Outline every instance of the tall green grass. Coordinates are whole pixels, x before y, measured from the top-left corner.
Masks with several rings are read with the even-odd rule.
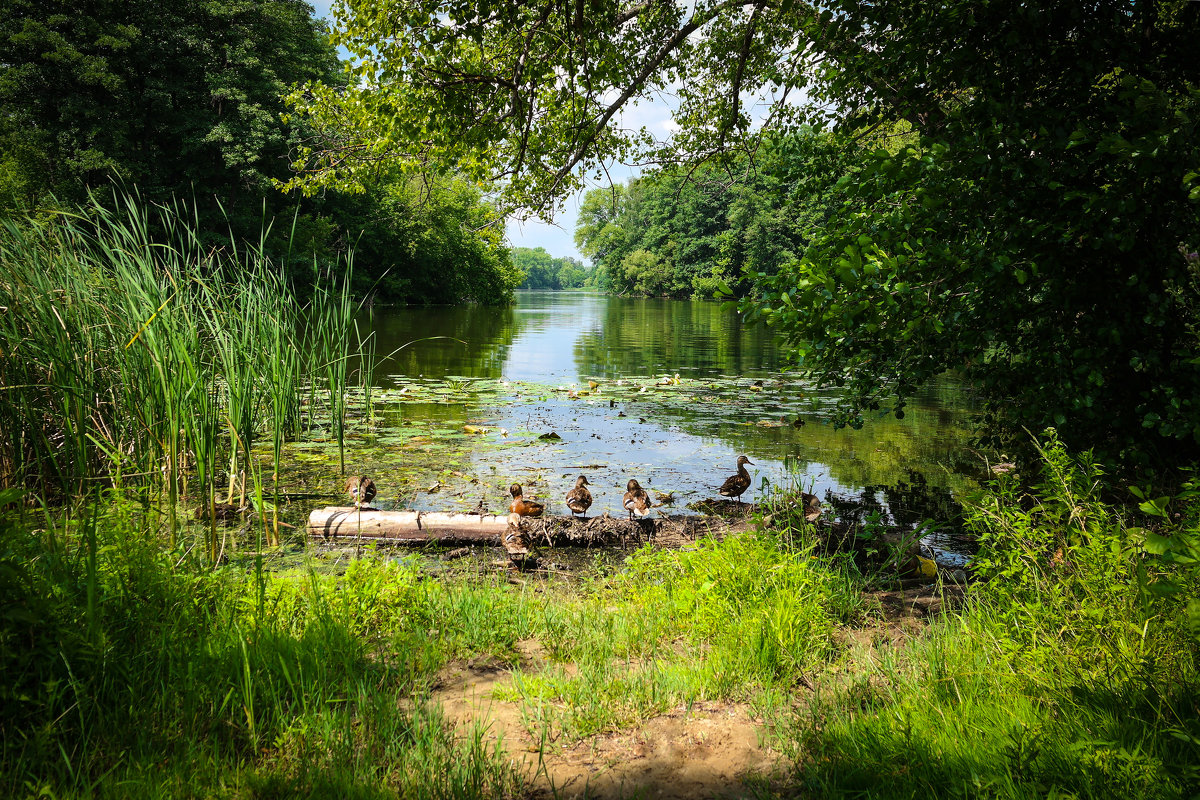
[[[83,514],[40,514],[37,527],[9,516],[0,518],[0,738],[0,797],[354,797],[479,798],[516,796],[519,780],[477,729],[460,741],[434,708],[421,704],[419,688],[442,662],[427,634],[427,591],[414,569],[362,561],[343,578],[302,572],[266,580],[262,587],[247,579],[244,565],[214,569],[195,558],[181,559],[156,539],[154,514],[116,491],[108,491]]]
[[[798,718],[793,743],[798,785],[815,796],[1185,798],[1200,792],[1200,639],[1188,624],[1187,607],[1199,594],[1200,574],[1155,560],[1143,545],[1147,534],[1126,509],[1106,501],[1103,471],[1087,454],[1069,455],[1051,433],[1042,445],[1042,472],[1030,487],[1005,478],[967,505],[967,522],[982,543],[967,607],[944,617],[903,650],[891,649],[844,665],[855,678],[823,687],[810,716]],[[1163,529],[1162,536],[1196,535],[1195,507],[1180,515],[1182,529]],[[1150,592],[1161,573],[1174,571],[1176,592]]]
[[[348,292],[352,262],[348,259],[321,281],[309,303],[300,304],[284,272],[268,257],[263,243],[231,242],[218,248],[200,240],[196,223],[182,207],[150,206],[130,195],[43,217],[0,221],[0,395],[0,486],[23,486],[50,503],[87,493],[94,484],[161,488],[173,536],[178,502],[184,492],[203,497],[211,512],[215,498],[241,504],[250,495],[261,514],[263,536],[277,539],[278,471],[284,441],[299,436],[305,410],[311,416],[324,413],[343,441],[345,416],[346,364],[356,343],[348,336],[355,308]],[[252,453],[263,436],[271,440],[274,463],[264,474]],[[302,402],[318,382],[324,389],[322,404]],[[215,523],[207,547],[211,558],[220,550]]]

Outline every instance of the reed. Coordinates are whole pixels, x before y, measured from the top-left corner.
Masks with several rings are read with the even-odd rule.
[[[313,296],[311,301],[303,350],[309,359],[309,368],[314,377],[314,386],[319,383],[325,391],[328,411],[328,421],[338,444],[339,472],[345,476],[346,387],[350,371],[351,352],[350,348],[355,308],[351,292],[351,280],[353,273],[353,260],[351,256],[346,262],[344,271],[339,277],[328,271],[322,271],[314,264],[315,275]]]
[[[262,468],[255,464],[255,442],[269,436],[274,464],[265,473],[277,477],[285,441],[299,436],[303,398],[318,381],[323,386],[328,412],[344,446],[346,366],[352,355],[351,259],[324,268],[332,288],[321,286],[308,306],[302,305],[261,241],[250,245],[232,240],[219,248],[201,241],[195,215],[182,205],[158,206],[144,203],[135,195],[118,195],[103,203],[96,199],[78,210],[0,222],[0,476],[0,487],[22,486],[51,503],[86,494],[93,485],[145,486],[162,497],[174,541],[180,500],[190,492],[199,494],[211,513],[221,478],[228,502],[240,503],[254,497],[268,542],[278,541],[278,520],[269,512]],[[215,524],[210,527],[207,551],[214,559],[220,550]],[[278,479],[272,485],[278,508]]]

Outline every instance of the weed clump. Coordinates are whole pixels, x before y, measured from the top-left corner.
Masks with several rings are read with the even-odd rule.
[[[835,691],[821,702],[810,720],[799,721],[794,750],[802,766],[796,778],[817,795],[870,792],[876,797],[906,796],[929,791],[955,796],[1029,797],[1056,794],[1096,797],[1188,797],[1200,787],[1200,643],[1185,623],[1189,598],[1196,598],[1195,574],[1183,579],[1188,588],[1158,596],[1146,590],[1167,566],[1156,562],[1145,549],[1146,530],[1132,524],[1128,512],[1103,500],[1102,469],[1086,454],[1072,456],[1050,431],[1041,445],[1041,477],[1027,492],[1004,476],[967,503],[967,523],[980,539],[980,554],[974,563],[977,580],[962,612],[942,618],[901,654],[889,653],[859,681],[870,681],[874,692]]]

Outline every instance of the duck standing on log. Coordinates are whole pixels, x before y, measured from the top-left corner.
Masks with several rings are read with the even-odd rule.
[[[746,464],[753,464],[746,455],[740,455],[737,460],[737,473],[727,478],[718,491],[720,495],[737,499],[740,504],[740,496],[751,486],[751,477],[745,468]]]
[[[623,505],[629,512],[629,517],[631,521],[636,513],[640,517],[645,517],[649,514],[651,503],[647,493],[635,479],[630,479],[627,484],[627,490],[623,497]]]
[[[356,509],[361,509],[363,505],[368,505],[376,496],[376,487],[372,479],[364,476],[350,476],[347,481],[345,489]]]
[[[510,504],[509,509],[511,513],[523,517],[537,517],[541,516],[544,510],[544,504],[523,497],[523,491],[520,484],[515,483],[510,486],[509,493],[513,498]]]
[[[577,479],[574,488],[570,489],[566,494],[566,504],[574,517],[575,514],[584,515],[593,501],[592,495],[586,487],[589,483],[586,476],[580,474]]]

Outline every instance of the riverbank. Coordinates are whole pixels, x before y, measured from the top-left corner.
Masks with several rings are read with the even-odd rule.
[[[873,578],[839,555],[818,556],[802,530],[759,525],[742,535],[681,550],[642,549],[570,575],[519,575],[469,562],[434,573],[380,550],[334,565],[309,558],[298,568],[270,572],[254,553],[212,569],[194,554],[170,549],[161,518],[135,499],[112,493],[94,514],[6,517],[0,528],[4,695],[0,790],[5,796],[274,797],[524,797],[591,786],[601,796],[711,791],[764,796],[909,795],[1189,797],[1200,784],[1197,641],[1184,610],[1197,595],[1194,575],[1151,558],[1142,547],[1146,534],[1088,493],[1086,468],[1070,464],[1059,490],[1043,480],[1035,504],[1003,484],[975,500],[967,519],[983,541],[974,581],[962,600],[923,610],[880,594]],[[1194,512],[1184,508],[1177,535],[1195,531]],[[1148,593],[1169,579],[1180,591]]]

